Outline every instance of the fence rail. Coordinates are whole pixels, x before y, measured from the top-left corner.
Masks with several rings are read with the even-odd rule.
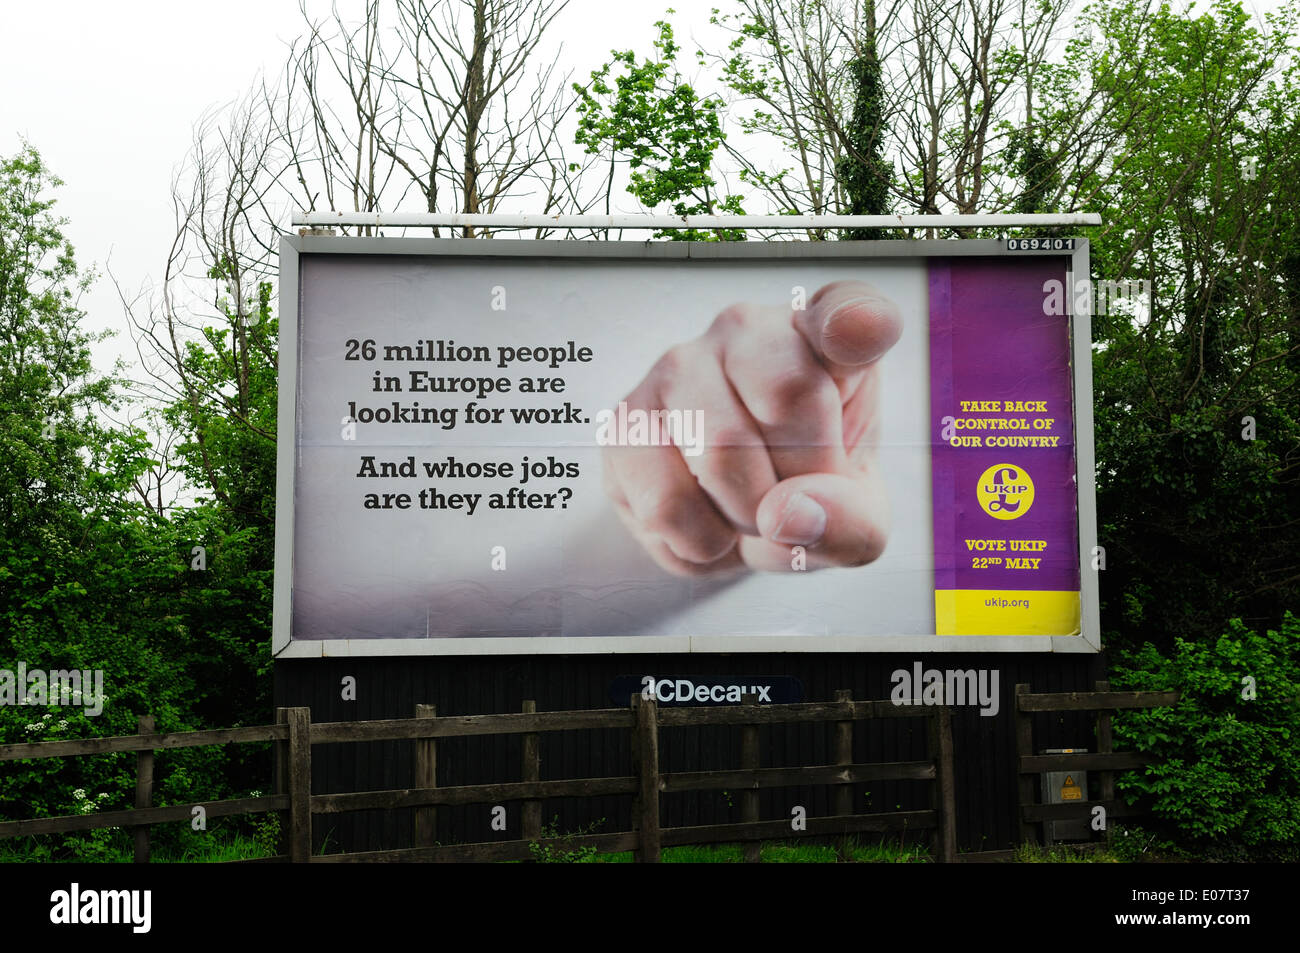
[[[0,822],[0,839],[118,827],[133,828],[136,861],[149,860],[149,828],[156,824],[190,820],[200,806],[208,817],[284,812],[287,853],[255,862],[480,861],[530,859],[536,846],[635,852],[639,862],[658,862],[663,847],[716,843],[743,843],[747,860],[758,860],[759,841],[811,837],[843,838],[861,832],[930,831],[935,860],[957,860],[951,710],[941,706],[898,706],[886,701],[855,701],[843,690],[833,702],[758,706],[750,695],[739,706],[659,709],[654,700],[634,697],[630,708],[538,713],[530,701],[517,713],[439,716],[434,705],[418,705],[413,718],[312,724],[308,708],[279,708],[273,725],[172,733],[155,733],[151,715],[139,718],[137,735],[0,745],[0,762],[132,752],[137,754],[135,808],[93,814]],[[1113,773],[1147,764],[1142,754],[1112,751],[1110,711],[1174,704],[1176,692],[1111,692],[1103,681],[1094,692],[1032,695],[1024,684],[1015,688],[1021,838],[1035,843],[1038,822],[1078,817],[1099,805],[1112,817],[1136,813],[1114,797]],[[153,807],[153,752],[197,746],[259,742],[275,744],[275,793],[270,796]],[[311,754],[315,745],[410,740],[415,750],[413,786],[386,790],[321,794],[311,790]],[[632,773],[624,776],[542,780],[540,768],[540,737],[547,732],[597,730],[627,730],[632,742]],[[413,847],[311,856],[313,818],[354,811],[413,809]],[[438,787],[437,759],[439,739],[522,734],[521,781]],[[658,761],[661,728],[735,725],[741,728],[739,766],[702,771],[663,772]],[[632,831],[544,838],[541,807],[546,799],[611,796],[633,797]],[[447,845],[434,843],[438,807],[520,802],[521,836],[515,840]],[[861,764],[853,760],[854,724],[877,718],[922,718],[928,722],[927,760]],[[833,731],[834,764],[794,766],[764,765],[759,739],[762,725],[825,724]],[[1097,754],[1035,755],[1032,718],[1041,711],[1097,711]],[[661,795],[708,790],[737,792],[741,821],[690,827],[663,827],[660,822]],[[851,785],[879,781],[918,781],[930,783],[930,809],[861,814],[853,811]],[[758,797],[761,790],[797,786],[830,786],[832,816],[761,820]],[[1032,776],[1045,770],[1100,770],[1102,800],[1053,805],[1035,803]]]
[[[141,716],[137,735],[0,746],[0,762],[132,752],[137,754],[136,808],[96,814],[0,822],[0,838],[122,827],[134,828],[135,859],[149,860],[149,827],[155,824],[190,820],[198,807],[209,817],[285,812],[287,854],[258,860],[327,863],[410,860],[528,860],[536,846],[591,847],[599,851],[635,851],[638,861],[657,862],[664,846],[729,842],[745,843],[746,859],[757,860],[760,840],[849,835],[869,831],[931,831],[936,859],[955,859],[955,813],[952,778],[951,712],[946,708],[901,708],[882,701],[853,701],[847,692],[838,692],[836,702],[761,706],[747,696],[739,707],[659,709],[653,699],[634,698],[631,708],[539,713],[531,701],[518,713],[438,717],[434,705],[419,705],[414,718],[312,724],[308,708],[278,709],[274,725],[175,733],[155,733],[152,716]],[[275,742],[276,790],[275,795],[152,807],[153,752],[194,746]],[[400,789],[323,794],[311,791],[311,753],[314,745],[409,740],[415,745],[414,786]],[[634,772],[628,776],[541,780],[539,738],[544,732],[621,729],[631,733]],[[412,848],[311,856],[313,818],[353,811],[414,808],[414,844]],[[437,786],[437,739],[492,735],[523,735],[521,781],[441,787]],[[740,767],[672,773],[660,771],[658,747],[661,728],[726,724],[741,727]],[[544,838],[541,805],[547,798],[633,796],[634,831]],[[929,760],[887,763],[853,763],[853,724],[869,718],[920,717],[929,721]],[[520,839],[452,845],[434,844],[437,807],[522,802]],[[835,732],[835,764],[804,766],[764,766],[758,740],[761,725],[829,724]],[[660,795],[703,790],[729,790],[738,793],[741,822],[692,827],[663,828],[659,818]],[[931,781],[932,809],[863,815],[852,813],[850,784],[886,780]],[[834,816],[760,821],[757,798],[760,790],[803,785],[832,785]]]
[[[46,742],[19,743],[0,746],[0,761],[23,760],[174,749],[198,746],[273,741],[282,741],[288,738],[287,726],[277,724],[272,725],[161,734],[143,730],[135,735]]]

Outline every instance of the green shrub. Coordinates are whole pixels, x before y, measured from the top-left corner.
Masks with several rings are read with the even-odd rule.
[[[279,813],[272,811],[261,816],[261,820],[254,823],[254,834],[253,839],[258,848],[268,856],[274,856],[281,853],[281,823]]]
[[[1131,800],[1144,799],[1162,824],[1162,832],[1181,845],[1220,853],[1234,844],[1275,855],[1300,847],[1300,644],[1300,622],[1288,612],[1280,631],[1254,632],[1237,619],[1229,622],[1229,631],[1212,642],[1177,641],[1169,658],[1149,644],[1123,658],[1112,674],[1112,687],[1127,690],[1178,690],[1182,695],[1176,707],[1120,713],[1114,722],[1117,739],[1158,759],[1152,766],[1121,776],[1116,787]]]
[[[544,825],[539,833],[542,842],[536,841],[530,842],[529,847],[534,862],[543,863],[594,863],[598,852],[594,846],[566,846],[576,838],[595,833],[606,819],[602,818],[572,832],[563,833],[558,829],[559,819],[557,815],[549,825]]]
[[[269,721],[270,509],[273,505],[274,443],[259,420],[261,456],[233,453],[234,481],[256,506],[231,496],[233,511],[255,513],[260,530],[240,530],[201,505],[170,515],[144,491],[160,464],[149,433],[139,427],[110,423],[123,406],[126,380],[94,371],[91,346],[104,337],[86,330],[77,302],[94,277],[78,268],[50,193],[60,183],[28,146],[13,158],[0,157],[0,445],[0,683],[0,745],[135,734],[138,714],[153,714],[159,733]],[[134,753],[6,762],[0,774],[0,820],[98,813],[126,809],[134,803]],[[155,758],[155,805],[217,800],[261,782],[270,766],[265,745],[160,751]],[[30,671],[93,670],[102,674],[103,705],[87,706],[85,696],[50,698],[38,682],[30,698],[15,674],[24,665]],[[20,841],[53,859],[103,859],[130,837],[120,832],[103,831]],[[201,847],[207,836],[186,822],[155,829],[158,846],[179,851]],[[199,572],[190,558],[196,544],[206,548],[206,566]],[[230,445],[208,433],[205,455]],[[269,371],[260,367],[258,381],[274,381],[273,349]]]

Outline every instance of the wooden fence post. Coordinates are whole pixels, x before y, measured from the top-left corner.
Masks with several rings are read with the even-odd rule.
[[[853,764],[853,720],[835,722],[835,756],[837,765],[844,766]],[[843,817],[855,813],[852,806],[853,796],[852,785],[842,782],[833,792],[833,814]],[[851,860],[851,839],[848,834],[839,839],[837,846],[838,859],[842,862]],[[834,701],[839,702],[852,702],[852,694],[851,690],[837,690],[834,694]]]
[[[931,801],[936,814],[937,825],[933,839],[936,862],[956,863],[956,835],[955,796],[953,744],[951,723],[952,711],[946,705],[931,710],[928,717],[929,751],[935,770]]]
[[[137,810],[151,808],[154,766],[154,753],[152,749],[137,751],[136,766],[137,771],[134,806]],[[150,863],[150,827],[146,825],[134,826],[134,863]],[[156,728],[153,715],[140,715],[137,720],[137,734],[142,735],[152,734]]]
[[[741,730],[741,768],[746,769],[756,769],[760,767],[758,736],[758,726],[754,724],[743,724]],[[742,823],[756,823],[759,819],[759,790],[747,786],[741,793]],[[761,841],[748,841],[744,841],[744,863],[759,863],[761,859]],[[744,694],[741,699],[742,707],[756,705],[756,694]]]
[[[1016,763],[1018,799],[1017,818],[1022,842],[1034,845],[1038,843],[1037,828],[1035,824],[1024,820],[1023,813],[1025,808],[1035,803],[1034,776],[1020,772],[1021,758],[1033,756],[1033,714],[1021,709],[1021,697],[1030,693],[1028,684],[1016,684],[1015,692],[1016,700],[1015,716],[1016,720]]]
[[[310,708],[296,707],[284,710],[289,729],[288,748],[288,768],[287,787],[290,801],[288,843],[290,862],[298,863],[310,862],[312,841],[311,788],[311,769]]]
[[[523,734],[521,779],[525,782],[540,781],[540,750],[539,735],[536,731]],[[523,801],[521,814],[522,838],[527,841],[535,841],[540,837],[542,826],[542,801],[534,799]],[[521,710],[525,713],[536,713],[536,700],[523,700]]]
[[[289,748],[287,738],[273,742],[272,749],[273,758],[272,769],[272,779],[273,793],[277,795],[285,795],[288,791],[289,765]],[[283,810],[276,812],[280,821],[280,841],[276,849],[278,853],[283,853],[288,829],[288,812]],[[288,724],[287,708],[276,708],[274,712],[276,724]]]
[[[655,699],[634,694],[631,699],[636,718],[634,731],[636,766],[639,779],[636,814],[639,845],[636,860],[641,863],[659,863],[661,859],[661,841],[659,799],[659,773],[657,707]]]
[[[437,787],[437,742],[434,737],[416,739],[415,744],[414,784],[416,788],[429,789]],[[436,807],[429,805],[416,808],[414,814],[414,847],[433,847],[436,839]],[[428,704],[416,704],[415,718],[436,719],[437,706]]]
[[[1104,754],[1113,753],[1112,714],[1110,710],[1097,711],[1096,735],[1098,752]],[[1115,799],[1115,780],[1113,771],[1104,770],[1100,771],[1100,800],[1109,803]],[[1105,816],[1104,841],[1108,848],[1112,845],[1111,817]],[[1107,692],[1111,689],[1108,680],[1100,680],[1095,683],[1095,691],[1100,692]],[[1109,811],[1109,806],[1104,809]]]

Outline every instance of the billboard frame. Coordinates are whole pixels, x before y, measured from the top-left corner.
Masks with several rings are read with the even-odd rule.
[[[273,586],[272,655],[274,659],[432,656],[810,652],[920,653],[995,652],[1094,654],[1100,652],[1099,579],[1091,567],[1097,543],[1091,329],[1090,310],[1067,309],[1071,330],[1071,366],[1080,577],[1080,634],[1065,636],[986,635],[764,636],[473,637],[463,638],[291,639],[297,456],[300,258],[304,255],[364,255],[418,257],[605,259],[669,261],[697,260],[980,257],[1054,257],[1068,260],[1066,273],[1073,283],[1090,277],[1089,239],[1070,236],[1074,249],[1008,250],[1007,239],[913,239],[821,242],[700,242],[426,238],[314,235],[282,235],[279,250],[279,338],[275,552]],[[1064,298],[1073,303],[1075,288],[1069,287]]]

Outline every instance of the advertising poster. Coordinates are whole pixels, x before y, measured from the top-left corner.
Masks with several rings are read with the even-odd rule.
[[[1051,306],[1052,283],[1066,283],[1069,255],[817,257],[812,253],[766,257],[753,247],[744,256],[664,254],[389,254],[304,251],[296,257],[292,359],[283,363],[282,428],[291,445],[291,508],[279,529],[292,569],[288,600],[277,599],[277,646],[328,643],[360,655],[382,642],[386,654],[462,640],[510,640],[513,652],[557,638],[569,645],[702,645],[793,650],[827,644],[896,648],[907,638],[1073,636],[1082,632],[1071,315]]]

